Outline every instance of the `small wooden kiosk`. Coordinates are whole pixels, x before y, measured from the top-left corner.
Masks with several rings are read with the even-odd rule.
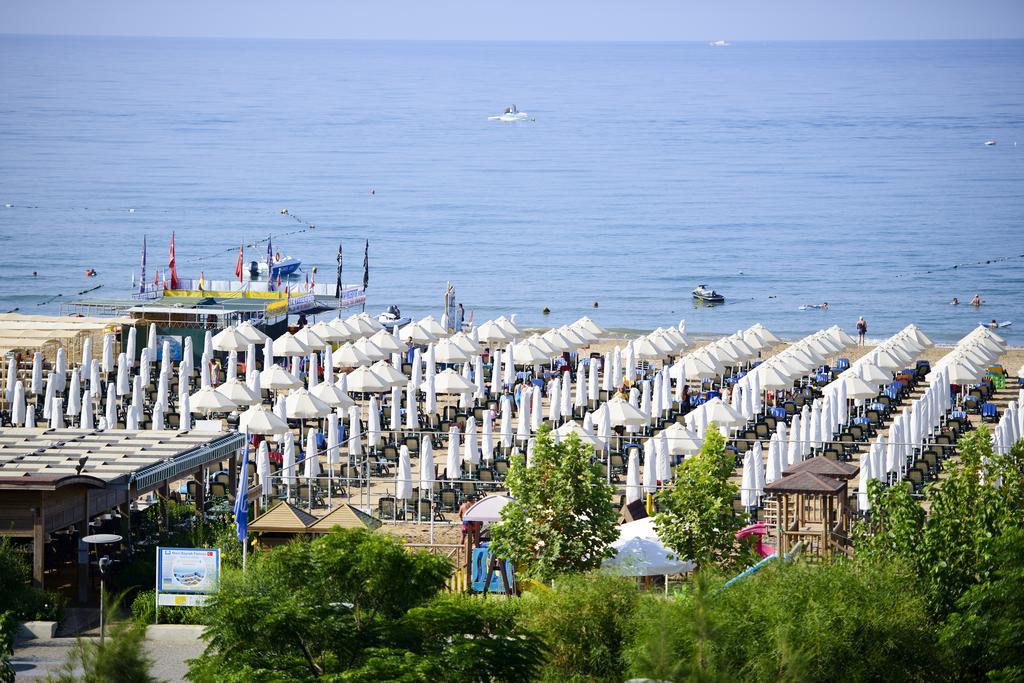
[[[248,525],[248,531],[259,534],[261,544],[265,547],[273,547],[284,544],[299,536],[326,534],[334,527],[376,529],[382,525],[381,521],[349,504],[340,504],[324,516],[318,518],[284,500],[274,505]]]
[[[784,555],[790,552],[797,543],[804,543],[804,551],[821,558],[830,558],[835,552],[849,554],[850,511],[848,505],[847,482],[859,472],[857,467],[823,457],[816,457],[797,464],[783,472],[783,477],[765,486],[765,493],[774,504],[775,513],[773,522],[770,527],[778,553]]]

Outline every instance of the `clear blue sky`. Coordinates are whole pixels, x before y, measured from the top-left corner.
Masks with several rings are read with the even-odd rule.
[[[0,33],[301,38],[507,40],[809,40],[1024,38],[1024,0],[473,0],[0,0]]]

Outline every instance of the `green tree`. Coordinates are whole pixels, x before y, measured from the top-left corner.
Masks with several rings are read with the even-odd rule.
[[[15,679],[15,671],[11,663],[11,659],[14,651],[14,630],[18,623],[11,612],[0,612],[0,683],[13,683]]]
[[[497,556],[512,560],[519,574],[548,581],[561,573],[585,571],[599,567],[603,559],[612,555],[609,544],[618,537],[617,516],[611,501],[614,490],[605,480],[598,465],[591,460],[592,448],[582,444],[575,433],[556,445],[551,439],[549,426],[543,425],[538,432],[530,466],[526,466],[521,459],[512,462],[507,480],[510,493],[514,500],[503,508],[501,521],[492,527],[492,548]]]
[[[685,459],[676,469],[676,479],[674,485],[661,491],[658,500],[661,510],[654,518],[655,527],[661,540],[681,557],[693,560],[701,566],[712,564],[731,565],[735,563],[738,547],[733,534],[742,527],[742,519],[734,512],[733,501],[738,493],[738,487],[729,481],[733,468],[733,458],[726,453],[724,438],[713,424],[708,429],[701,449],[695,456]]]
[[[60,671],[48,680],[52,683],[150,683],[156,680],[150,673],[152,661],[144,649],[145,627],[132,622],[119,619],[120,597],[111,600],[106,612],[107,630],[105,639],[102,643],[97,639],[78,639]]]
[[[253,558],[246,574],[228,573],[208,607],[206,637],[209,642],[206,652],[190,664],[189,679],[195,681],[288,681],[328,679],[346,670],[360,668],[374,648],[389,647],[393,636],[390,624],[399,623],[409,610],[426,605],[443,587],[452,570],[447,558],[425,553],[410,553],[393,537],[361,530],[335,530],[310,542],[298,541]]]
[[[1003,681],[1024,681],[1024,528],[1007,529],[993,544],[992,553],[996,568],[989,579],[970,588],[957,602],[956,609],[942,629],[941,642],[957,666],[958,675],[965,679]]]
[[[856,523],[853,533],[858,556],[869,557],[880,560],[889,559],[898,559],[912,565],[916,563],[918,547],[924,530],[925,514],[923,507],[912,497],[912,488],[908,482],[900,482],[887,487],[878,480],[870,480],[868,493],[871,509],[870,519]]]

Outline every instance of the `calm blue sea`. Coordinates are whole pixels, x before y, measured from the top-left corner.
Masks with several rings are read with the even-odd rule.
[[[684,318],[693,332],[730,332],[759,320],[781,334],[798,335],[836,322],[850,330],[859,314],[868,318],[871,337],[883,336],[914,320],[939,341],[955,341],[980,320],[1015,320],[1007,338],[1024,344],[1024,42],[742,43],[725,48],[694,44],[430,43],[0,37],[0,309],[52,313],[77,291],[101,285],[95,296],[125,297],[146,236],[150,270],[165,262],[170,230],[176,230],[180,274],[230,277],[239,244],[275,234],[275,245],[331,278],[339,240],[345,244],[345,281],[361,280],[363,238],[370,238],[370,312],[394,303],[410,314],[439,313],[447,280],[478,319],[516,311],[527,324],[563,323],[587,312],[609,327],[647,328]],[[725,307],[696,308],[688,292],[704,282],[730,297]],[[536,120],[506,125],[486,120],[513,102]],[[965,302],[978,291],[987,302],[980,311],[947,303],[955,295]],[[302,224],[278,212],[285,207],[316,230],[288,236]],[[798,311],[798,305],[828,301],[829,311]]]

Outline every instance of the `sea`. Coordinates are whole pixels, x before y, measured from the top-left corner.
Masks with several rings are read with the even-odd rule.
[[[646,329],[685,321],[690,333],[728,333],[760,321],[781,336],[796,337],[836,323],[848,330],[864,315],[872,338],[886,337],[912,321],[938,342],[954,342],[982,321],[1013,321],[1001,331],[1010,343],[1024,345],[1024,41],[736,42],[724,48],[700,43],[407,42],[49,37],[0,36],[0,312],[60,313],[79,298],[128,299],[147,243],[147,279],[166,267],[172,231],[180,276],[229,279],[243,244],[246,262],[265,257],[268,236],[276,250],[303,260],[303,278],[334,282],[340,244],[345,284],[361,282],[368,240],[367,311],[376,314],[394,303],[407,315],[440,314],[448,282],[475,321],[513,312],[527,326],[558,325],[588,314],[609,329]],[[728,297],[721,307],[697,305],[690,290],[703,283]],[[487,120],[513,104],[529,118],[514,124]],[[978,310],[966,304],[977,293],[985,302]],[[828,310],[799,308],[827,302]]]

